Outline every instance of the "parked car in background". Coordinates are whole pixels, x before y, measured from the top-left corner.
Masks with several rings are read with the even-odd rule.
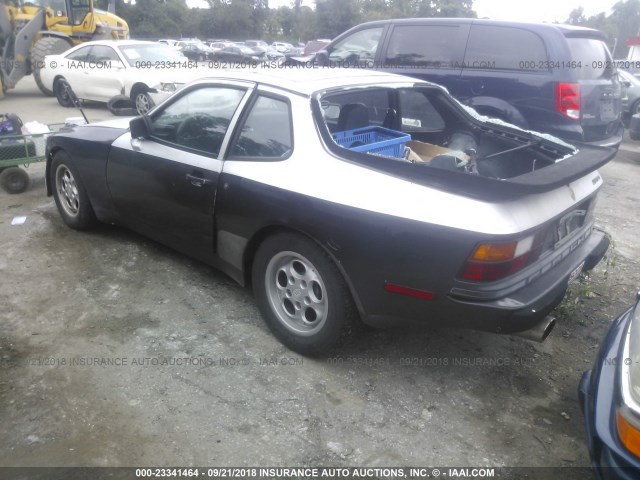
[[[277,64],[281,64],[285,62],[286,58],[285,54],[271,47],[269,47],[264,53],[263,55],[259,57],[261,60],[265,60],[270,62],[274,62]]]
[[[331,40],[327,39],[319,39],[315,40],[311,40],[306,43],[303,50],[302,55],[305,56],[311,55],[326,47],[326,46],[330,44]]]
[[[284,42],[272,42],[271,47],[277,50],[282,53],[285,53],[294,49],[295,48],[292,44]]]
[[[211,50],[212,54],[212,58],[214,53],[216,53],[222,49],[229,46],[231,46],[234,44],[231,42],[212,42],[208,45]]]
[[[566,25],[524,23],[476,19],[447,19],[425,18],[418,19],[382,20],[359,25],[342,34],[316,54],[316,61],[322,65],[376,68],[389,72],[406,74],[445,86],[453,96],[482,114],[514,124],[524,129],[550,133],[570,142],[583,142],[617,147],[622,140],[624,129],[621,120],[621,90],[615,66],[606,44],[606,34],[593,29]]]
[[[600,348],[593,369],[586,372],[582,377],[579,388],[579,396],[585,422],[588,448],[594,472],[598,480],[627,480],[640,478],[640,293],[633,307],[614,320]]]
[[[152,42],[129,40],[115,41],[106,40],[83,43],[59,55],[46,56],[45,60],[46,68],[42,69],[41,78],[45,85],[52,89],[60,105],[67,107],[74,106],[68,91],[69,87],[79,99],[106,102],[118,95],[125,95],[130,97],[139,113],[146,112],[162,99],[168,96],[168,92],[158,92],[152,87],[163,80],[183,83],[197,73],[197,69],[186,68],[188,60],[184,55],[165,44]]]
[[[241,71],[232,69],[185,86],[147,115],[126,121],[87,125],[47,138],[47,191],[55,200],[63,220],[74,229],[88,229],[98,221],[121,224],[219,268],[241,284],[251,284],[261,313],[276,336],[289,348],[305,354],[322,354],[346,338],[360,319],[372,325],[412,322],[429,326],[461,327],[504,333],[522,332],[541,341],[555,325],[549,313],[562,299],[569,283],[599,262],[608,248],[608,237],[594,226],[593,212],[602,180],[596,169],[616,155],[613,148],[582,146],[579,150],[550,136],[540,136],[482,118],[450,97],[444,88],[407,77],[355,69]]]
[[[165,44],[171,47],[176,47],[176,43],[179,41],[172,39],[162,39],[158,40],[158,42],[159,43]]]
[[[263,55],[258,55],[253,49],[246,46],[232,45],[223,48],[213,54],[213,58],[216,60],[230,62],[244,62],[257,63]]]
[[[192,61],[205,61],[209,59],[213,58],[213,50],[202,42],[198,41],[180,41],[176,43],[176,45],[182,54]]]
[[[248,40],[244,42],[244,45],[252,49],[257,56],[259,56],[263,54],[270,48],[268,44],[264,41],[260,40]]]
[[[640,79],[631,73],[623,70],[618,70],[618,72],[622,86],[622,97],[623,121],[627,127],[631,116],[640,113]]]

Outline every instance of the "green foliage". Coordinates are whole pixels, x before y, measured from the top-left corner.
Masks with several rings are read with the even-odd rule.
[[[571,12],[565,23],[598,29],[608,34],[609,38],[608,44],[615,58],[625,58],[629,50],[626,43],[629,38],[637,35],[640,30],[640,0],[621,0],[612,6],[612,13],[608,16],[604,12],[591,16],[587,18],[582,7],[578,7]]]
[[[210,8],[188,8],[185,0],[116,0],[116,12],[128,22],[133,38],[187,37],[245,39],[253,38],[270,40],[283,39],[293,42],[305,41],[315,38],[331,38],[362,22],[381,19],[415,17],[477,17],[472,7],[474,0],[315,0],[316,6],[315,10],[303,5],[301,0],[292,0],[289,6],[270,9],[267,0],[206,0]],[[106,9],[109,0],[96,0],[96,6]]]

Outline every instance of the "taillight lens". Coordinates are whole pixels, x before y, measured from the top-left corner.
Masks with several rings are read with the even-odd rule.
[[[556,110],[566,116],[572,119],[580,119],[580,108],[581,104],[580,93],[580,87],[578,83],[556,83]]]
[[[496,281],[514,274],[521,270],[539,258],[547,231],[541,231],[518,241],[484,243],[477,246],[467,262],[463,272],[463,279],[478,282],[487,282]]]

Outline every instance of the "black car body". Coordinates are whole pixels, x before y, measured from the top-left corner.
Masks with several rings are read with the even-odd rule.
[[[593,210],[602,180],[596,169],[616,155],[612,148],[583,146],[579,151],[560,140],[538,135],[486,119],[455,101],[440,87],[406,77],[360,70],[290,71],[252,72],[245,69],[187,85],[149,114],[130,121],[91,125],[48,138],[47,182],[65,222],[74,228],[87,228],[97,220],[124,225],[223,270],[241,284],[252,284],[263,315],[278,337],[291,348],[307,353],[321,352],[340,340],[356,317],[372,325],[414,322],[437,326],[465,327],[503,333],[519,332],[547,322],[547,315],[562,299],[571,279],[596,265],[608,248],[608,237],[594,227]]]
[[[195,61],[204,61],[212,58],[212,51],[209,47],[202,43],[198,42],[178,42],[179,50],[186,57],[190,60]]]
[[[232,62],[251,65],[259,61],[264,52],[258,54],[251,48],[246,46],[230,45],[219,50],[212,55],[215,60],[226,62]]]
[[[640,389],[637,370],[640,366],[640,359],[637,352],[640,322],[640,307],[637,302],[635,306],[614,320],[602,344],[593,369],[586,372],[582,377],[579,388],[579,397],[585,420],[588,447],[594,472],[598,480],[630,480],[640,478],[640,405],[638,401]]]
[[[322,65],[374,68],[393,73],[408,75],[442,85],[456,98],[481,113],[531,130],[550,133],[569,142],[584,142],[617,147],[622,140],[624,129],[621,122],[621,90],[614,63],[605,43],[606,36],[598,30],[567,25],[523,23],[477,19],[445,19],[425,18],[376,21],[359,25],[340,35],[314,57],[316,62]]]

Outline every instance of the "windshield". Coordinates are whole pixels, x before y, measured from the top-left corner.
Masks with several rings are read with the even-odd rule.
[[[180,52],[161,44],[141,44],[139,45],[135,45],[119,46],[120,49],[130,66],[135,67],[137,62],[148,62],[163,61],[167,62],[180,61],[184,61],[185,57]]]

